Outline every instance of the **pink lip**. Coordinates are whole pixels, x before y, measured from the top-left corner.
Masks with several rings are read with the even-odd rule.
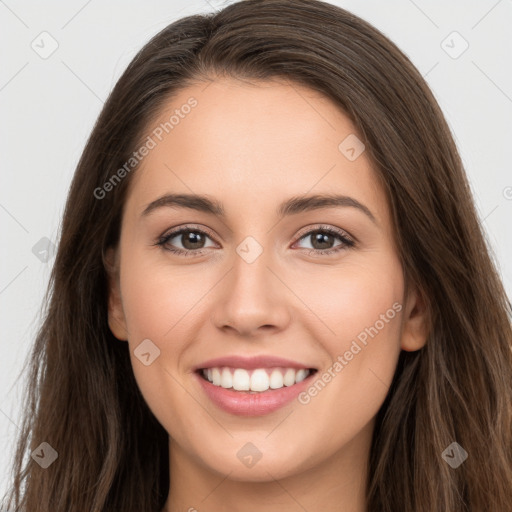
[[[194,374],[205,393],[213,403],[223,410],[229,413],[241,416],[260,416],[271,413],[275,411],[294,400],[298,394],[304,391],[311,383],[311,379],[316,373],[315,371],[302,381],[291,386],[273,390],[270,389],[264,392],[256,393],[237,391],[216,386],[201,376],[200,372],[196,371]]]
[[[250,357],[239,356],[233,355],[212,359],[204,362],[194,367],[194,371],[207,368],[218,367],[242,368],[247,370],[261,368],[281,367],[299,369],[308,369],[313,367],[302,364],[295,361],[273,356],[267,356],[263,355]]]

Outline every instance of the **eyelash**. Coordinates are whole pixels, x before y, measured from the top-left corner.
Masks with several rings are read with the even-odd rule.
[[[309,249],[307,254],[311,256],[316,256],[331,255],[355,246],[355,242],[344,235],[342,231],[337,230],[330,227],[321,225],[311,230],[302,235],[298,240],[299,241],[316,233],[326,233],[336,237],[343,242],[337,247],[329,249]],[[165,250],[185,257],[194,256],[198,256],[204,253],[205,249],[193,250],[186,250],[173,248],[166,245],[170,239],[187,232],[200,233],[213,240],[213,237],[208,233],[200,229],[192,227],[184,227],[160,237],[154,245],[160,246]]]

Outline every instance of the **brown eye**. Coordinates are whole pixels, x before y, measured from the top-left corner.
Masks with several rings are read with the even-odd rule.
[[[330,234],[322,232],[315,232],[314,234],[310,234],[311,239],[313,248],[320,250],[330,249],[335,242],[335,237]]]
[[[181,232],[181,239],[182,245],[188,250],[201,249],[205,242],[205,236],[201,232],[195,231],[191,231],[187,230]]]
[[[202,249],[208,248],[204,245],[211,237],[205,232],[199,229],[194,228],[183,228],[167,234],[161,237],[156,244],[171,252],[186,256],[193,255],[198,255],[203,253]],[[178,247],[181,243],[182,248]]]
[[[308,254],[314,255],[331,254],[335,253],[341,250],[349,248],[354,246],[356,243],[346,236],[345,236],[344,232],[336,230],[328,226],[325,226],[312,230],[301,236],[300,240],[309,240],[311,246]],[[337,238],[341,242],[337,245],[334,245]]]

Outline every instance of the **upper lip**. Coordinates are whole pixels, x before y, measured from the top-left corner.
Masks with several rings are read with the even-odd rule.
[[[194,371],[215,367],[221,367],[242,368],[247,370],[261,368],[281,367],[299,369],[307,369],[314,368],[310,365],[306,365],[296,361],[279,357],[268,355],[263,355],[248,357],[244,356],[232,355],[212,359],[205,361],[194,367]]]

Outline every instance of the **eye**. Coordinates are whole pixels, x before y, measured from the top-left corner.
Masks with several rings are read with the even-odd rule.
[[[191,227],[186,227],[171,232],[161,237],[155,245],[162,246],[164,249],[174,253],[186,256],[199,255],[203,253],[201,249],[205,248],[204,244],[206,239],[211,239],[208,233],[200,229]],[[176,239],[185,248],[184,249],[173,247],[177,242],[171,243]]]
[[[166,250],[173,253],[184,256],[197,256],[204,253],[206,239],[212,240],[213,237],[207,232],[201,229],[188,226],[170,232],[160,237],[154,245],[162,246]],[[308,250],[308,254],[314,256],[332,254],[354,246],[355,242],[348,237],[344,231],[333,228],[329,226],[319,226],[302,234],[297,243],[303,240],[311,239],[312,248]],[[337,238],[341,243],[336,246],[331,246]],[[176,243],[180,243],[183,248],[175,247]]]
[[[356,243],[352,240],[341,230],[336,229],[329,226],[318,226],[318,227],[305,233],[300,237],[299,241],[310,239],[312,247],[308,252],[308,254],[314,256],[332,254],[353,247]],[[338,246],[332,246],[336,238],[342,242]]]

